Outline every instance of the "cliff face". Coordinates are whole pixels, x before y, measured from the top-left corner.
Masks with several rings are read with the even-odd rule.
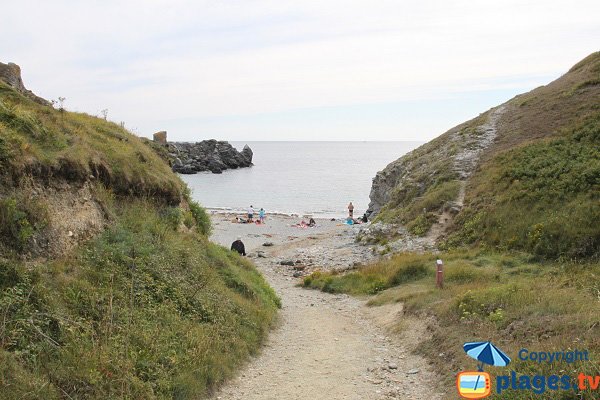
[[[6,83],[11,87],[28,98],[40,104],[45,105],[50,105],[50,102],[42,98],[37,96],[31,91],[27,89],[24,85],[21,75],[21,70],[19,66],[13,63],[4,64],[0,62],[0,80]]]
[[[413,234],[430,238],[434,241],[453,244],[482,242],[528,250],[555,256],[563,254],[590,255],[595,244],[600,242],[600,231],[584,221],[600,217],[597,195],[600,183],[600,51],[584,59],[555,81],[514,98],[456,127],[391,163],[374,178],[370,196],[369,212],[383,222],[402,224]],[[560,236],[560,226],[576,224],[579,218],[583,221],[572,233],[572,242],[555,243],[553,237]],[[571,209],[564,207],[573,201]]]
[[[253,152],[247,144],[240,153],[230,144],[226,141],[206,140],[195,143],[186,143],[168,142],[167,147],[170,155],[173,159],[173,171],[184,174],[194,174],[198,172],[209,171],[216,173],[220,173],[224,170],[229,169],[234,169],[252,166],[252,162]]]

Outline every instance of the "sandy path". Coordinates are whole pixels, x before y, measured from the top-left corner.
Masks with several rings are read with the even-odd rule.
[[[344,295],[333,295],[296,287],[298,280],[289,276],[289,267],[278,266],[278,260],[293,257],[308,246],[320,246],[320,252],[334,251],[349,244],[341,242],[352,237],[339,234],[339,227],[330,226],[309,240],[299,240],[275,245],[266,250],[266,258],[254,258],[259,268],[282,299],[283,305],[279,326],[272,332],[260,355],[254,359],[241,371],[239,376],[220,390],[212,399],[271,399],[275,400],[310,399],[434,399],[441,398],[440,394],[432,392],[428,384],[436,381],[425,360],[410,353],[412,349],[425,332],[423,323],[413,320],[395,341],[389,336],[384,326],[396,323],[401,317],[402,309],[400,304],[382,307],[365,307],[364,301]],[[223,237],[217,231],[216,238]]]

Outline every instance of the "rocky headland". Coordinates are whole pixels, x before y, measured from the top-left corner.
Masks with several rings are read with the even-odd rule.
[[[185,174],[193,174],[205,171],[210,171],[213,173],[221,173],[225,170],[230,169],[234,169],[253,166],[252,162],[253,152],[249,146],[245,145],[242,151],[238,151],[229,143],[225,141],[209,140],[194,143],[184,142],[167,142],[167,147],[169,154],[172,158],[172,168],[174,172]]]

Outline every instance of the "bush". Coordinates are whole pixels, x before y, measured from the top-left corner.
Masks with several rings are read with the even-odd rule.
[[[189,204],[190,211],[196,223],[196,227],[200,233],[207,236],[210,235],[212,229],[210,217],[204,208],[200,206],[196,201],[190,201]]]
[[[400,266],[393,274],[388,280],[388,287],[395,286],[412,281],[420,279],[426,276],[429,270],[426,266],[423,261],[414,261]]]
[[[20,252],[24,251],[36,231],[44,227],[47,222],[46,209],[42,204],[31,199],[25,198],[8,197],[0,200],[0,242],[11,248]]]

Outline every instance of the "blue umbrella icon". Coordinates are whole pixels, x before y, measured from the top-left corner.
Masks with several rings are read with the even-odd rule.
[[[490,342],[486,341],[487,342],[468,342],[463,345],[464,351],[471,357],[479,361],[478,370],[483,372],[483,364],[486,364],[494,366],[506,366],[510,363],[511,359],[504,353]]]

